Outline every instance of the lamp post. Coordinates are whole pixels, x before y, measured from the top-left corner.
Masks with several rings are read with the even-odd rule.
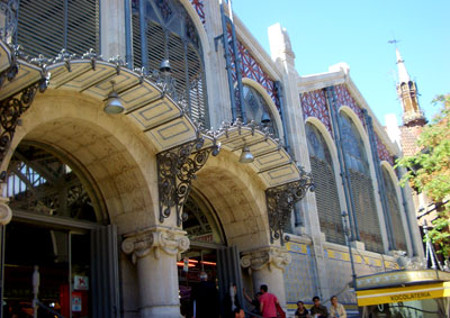
[[[342,214],[343,229],[346,240],[346,243],[348,247],[349,251],[352,275],[352,283],[355,293],[356,291],[356,274],[354,262],[351,245],[351,234],[350,229],[348,225],[348,220],[347,222],[348,215],[346,211],[343,211]]]

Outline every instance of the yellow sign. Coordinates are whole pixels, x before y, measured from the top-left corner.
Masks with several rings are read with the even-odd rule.
[[[419,285],[405,287],[401,287],[366,290],[364,291],[357,291],[357,296],[358,306],[365,306],[389,303],[406,302],[416,300],[437,298],[450,297],[450,282],[444,282],[442,283],[438,283]]]

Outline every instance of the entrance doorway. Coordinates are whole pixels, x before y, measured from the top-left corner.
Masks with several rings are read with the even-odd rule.
[[[33,315],[32,301],[36,296],[42,304],[38,312],[38,317],[55,317],[55,312],[65,317],[88,317],[92,306],[89,284],[91,269],[90,237],[87,231],[59,229],[34,222],[28,223],[15,220],[6,228],[6,239],[4,275],[4,292],[3,299],[7,306],[8,312],[20,315]],[[33,280],[33,275],[40,275],[39,282]],[[40,292],[34,296],[34,291]]]
[[[3,306],[1,317],[33,317],[33,304],[37,305],[38,317],[120,317],[118,278],[117,234],[114,225],[104,225],[107,221],[99,209],[100,205],[87,178],[83,176],[78,168],[53,149],[34,143],[22,143],[16,150],[8,168],[7,189],[13,216],[12,222],[0,229],[3,236],[1,248],[2,255],[1,270],[4,284],[0,295]]]
[[[183,230],[185,230],[190,240],[190,249],[182,254],[182,260],[177,263],[179,282],[181,313],[188,318],[192,317],[194,312],[194,301],[199,292],[202,280],[206,279],[208,283],[209,287],[214,286],[215,290],[210,289],[217,294],[209,300],[212,302],[216,302],[222,316],[231,309],[230,290],[230,285],[236,284],[237,288],[237,297],[239,304],[243,304],[242,299],[242,280],[239,262],[239,254],[236,247],[227,247],[224,235],[219,222],[213,209],[208,203],[206,199],[197,192],[193,192],[186,201],[184,208],[187,218],[183,223]]]

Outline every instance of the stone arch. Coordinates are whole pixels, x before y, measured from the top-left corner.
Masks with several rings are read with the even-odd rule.
[[[316,129],[323,139],[325,143],[324,147],[326,147],[330,155],[331,167],[334,178],[330,180],[327,166],[322,158],[313,158],[309,152],[311,168],[314,178],[317,181],[315,195],[316,205],[322,232],[324,233],[328,241],[334,243],[345,244],[345,239],[342,224],[341,211],[345,211],[345,201],[341,199],[345,196],[342,186],[342,180],[340,176],[340,171],[336,148],[331,136],[323,123],[316,118],[311,117],[306,120],[305,132],[308,132],[308,125]],[[309,138],[309,134],[307,133],[306,137],[308,145],[308,150],[311,146]],[[332,205],[337,201],[338,206]],[[334,180],[334,188],[332,183]],[[332,211],[336,213],[329,213]]]
[[[156,166],[154,157],[155,150],[138,128],[130,123],[126,117],[108,115],[103,112],[101,102],[88,96],[68,91],[61,90],[57,91],[49,89],[45,94],[36,96],[32,107],[21,116],[22,125],[17,128],[11,147],[3,165],[7,165],[17,145],[23,140],[36,142],[53,147],[83,168],[92,178],[99,190],[111,222],[117,224],[120,234],[155,224],[157,219],[157,203],[154,199],[157,195],[152,188],[156,174]]]
[[[180,4],[185,8],[192,21],[194,24],[200,38],[201,45],[203,52],[205,60],[209,54],[210,50],[210,47],[207,34],[202,22],[195,9],[189,0],[179,0]]]
[[[380,163],[382,171],[386,171],[395,190],[395,196],[397,200],[398,208],[397,206],[401,219],[401,223],[403,227],[403,232],[406,245],[408,251],[412,251],[412,246],[410,240],[409,241],[410,235],[410,230],[408,225],[408,221],[406,217],[406,212],[403,208],[402,203],[401,205],[402,200],[402,196],[401,191],[398,185],[398,179],[396,174],[393,168],[388,161],[381,161]],[[395,230],[394,237],[399,233]],[[391,210],[391,214],[393,213]]]
[[[357,160],[351,159],[350,164],[357,164],[355,169],[348,168],[353,200],[353,205],[356,210],[357,220],[360,234],[366,238],[361,238],[369,250],[381,253],[386,250],[387,242],[387,237],[384,216],[382,212],[381,203],[378,192],[374,190],[378,188],[378,181],[376,177],[374,163],[373,165],[372,154],[370,147],[370,141],[362,123],[356,113],[349,106],[342,106],[339,110],[339,116],[344,115],[348,117],[351,124],[355,127],[357,136],[361,139],[362,149],[361,155],[366,156],[366,167],[361,167]],[[378,221],[378,227],[374,225],[373,221]],[[368,187],[366,191],[362,191],[364,186]],[[368,213],[374,214],[368,218]],[[348,159],[345,159],[348,166]],[[366,168],[368,170],[366,175]],[[364,180],[365,178],[370,180]],[[368,196],[365,194],[371,194]]]
[[[237,161],[235,156],[230,152],[222,150],[221,154],[216,157],[210,158],[204,168],[198,172],[198,178],[193,182],[193,186],[204,195],[214,208],[225,235],[226,241],[229,245],[237,245],[240,251],[248,250],[264,246],[270,245],[270,236],[265,194],[265,187],[255,174],[250,166],[241,164]]]

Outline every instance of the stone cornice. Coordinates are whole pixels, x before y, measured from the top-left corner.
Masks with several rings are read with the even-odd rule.
[[[188,249],[190,244],[189,240],[186,235],[186,232],[178,229],[162,227],[154,227],[124,235],[124,240],[122,243],[122,251],[126,254],[131,255],[133,264],[135,264],[138,258],[144,257],[153,252],[156,259],[160,257],[161,252],[171,256],[177,255],[178,259],[180,258],[180,254]]]
[[[244,252],[241,258],[240,263],[243,268],[246,268],[250,271],[256,271],[261,270],[267,268],[270,270],[274,267],[282,270],[291,263],[291,256],[288,251],[284,248],[272,246],[269,246],[247,252]]]
[[[345,78],[346,75],[342,72],[328,72],[326,73],[322,73],[304,76],[300,76],[297,85],[299,93],[302,93],[316,90],[345,83],[346,79]]]

